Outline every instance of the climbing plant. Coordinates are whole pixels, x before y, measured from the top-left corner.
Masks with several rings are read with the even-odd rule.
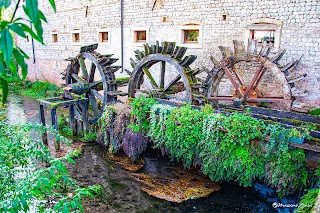
[[[42,23],[47,22],[44,15],[39,8],[37,0],[26,0],[24,5],[22,7],[22,11],[23,15],[20,17],[16,17],[17,11],[20,7],[20,0],[16,1],[8,0],[2,0],[0,3],[1,18],[0,21],[0,84],[2,104],[7,99],[8,92],[7,71],[10,70],[13,76],[19,76],[18,67],[22,68],[20,74],[21,72],[22,79],[26,77],[28,71],[28,67],[24,59],[29,59],[28,55],[15,44],[15,36],[23,38],[27,38],[27,36],[34,39],[43,44],[43,30]],[[51,6],[55,12],[56,8],[54,0],[48,0]],[[10,8],[14,8],[13,13],[9,15],[9,17],[4,18],[4,13],[8,13],[10,10]],[[26,18],[21,18],[25,15]]]
[[[131,114],[133,117],[133,121],[129,128],[133,129],[134,132],[140,132],[146,133],[149,128],[149,124],[148,119],[150,111],[152,106],[157,103],[154,99],[143,97],[145,96],[140,96],[140,97],[133,100],[131,104],[132,109]]]
[[[142,116],[149,135],[153,141],[155,148],[165,148],[166,152],[173,158],[184,163],[188,169],[191,165],[199,165],[203,173],[207,175],[214,181],[230,181],[234,180],[238,181],[240,185],[247,186],[251,186],[253,182],[259,180],[264,181],[275,189],[280,196],[293,192],[302,186],[306,184],[307,176],[307,171],[305,165],[305,155],[302,149],[298,149],[289,147],[289,138],[298,134],[304,136],[308,136],[308,131],[304,131],[305,127],[302,128],[302,133],[298,133],[298,129],[286,129],[280,125],[274,124],[265,125],[262,121],[254,118],[250,116],[250,112],[223,114],[216,112],[209,106],[204,107],[200,110],[194,109],[189,105],[179,107],[173,107],[157,104],[151,107],[149,117],[146,113]]]

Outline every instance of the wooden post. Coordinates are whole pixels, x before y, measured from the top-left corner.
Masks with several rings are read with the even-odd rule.
[[[72,128],[73,135],[74,137],[77,133],[75,123],[74,112],[75,114],[74,105],[70,105],[69,108],[69,112],[70,124],[71,130]]]
[[[40,102],[39,104],[40,120],[40,121],[44,127],[46,126],[45,117],[44,111],[44,107]],[[42,139],[43,143],[47,146],[48,145],[47,132],[46,130],[42,135]]]
[[[83,126],[84,136],[88,135],[87,134],[88,128],[88,104],[89,103],[85,102],[83,104]]]
[[[58,131],[58,124],[57,119],[56,108],[52,108],[51,110],[51,114],[52,126],[56,129],[54,130]],[[59,151],[60,149],[60,144],[57,140],[57,137],[54,137],[54,146],[56,151]]]

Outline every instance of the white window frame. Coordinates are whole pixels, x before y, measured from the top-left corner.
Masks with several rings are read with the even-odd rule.
[[[179,33],[180,40],[180,44],[179,45],[189,48],[197,49],[201,49],[203,47],[202,42],[203,44],[203,27],[200,25],[185,25],[183,26],[179,26],[180,35]],[[199,32],[198,42],[196,43],[186,43],[185,40],[185,32],[183,32],[187,30],[198,30]]]
[[[275,52],[278,51],[280,47],[280,45],[281,37],[280,39],[282,25],[277,23],[275,24],[276,23],[260,22],[262,23],[257,22],[256,23],[250,24],[246,26],[245,37],[245,44],[247,47],[248,43],[248,39],[251,39],[252,33],[252,31],[274,31],[274,46],[271,50]]]
[[[82,40],[81,37],[81,30],[74,30],[72,31],[71,32],[71,45],[81,45]],[[79,33],[79,42],[74,42],[73,39],[73,34],[76,34],[74,33]]]
[[[99,44],[100,45],[110,45],[111,43],[111,34],[109,29],[107,28],[99,28],[101,29],[97,29],[97,41]],[[104,33],[102,32],[107,32],[108,34],[108,41],[106,42],[101,42],[100,39],[100,33]]]
[[[60,41],[59,36],[58,32],[51,32],[51,44],[59,44],[59,39]],[[53,34],[56,34],[57,36],[57,42],[53,42]]]
[[[133,27],[131,28],[132,44],[134,46],[143,46],[143,44],[145,44],[149,42],[149,27]],[[144,42],[137,42],[136,39],[135,33],[138,31],[146,31],[146,41]]]

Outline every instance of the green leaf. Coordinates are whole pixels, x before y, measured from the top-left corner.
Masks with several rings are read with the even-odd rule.
[[[10,33],[8,28],[5,28],[5,29],[1,31],[0,44],[0,48],[3,53],[4,57],[4,60],[7,66],[10,66],[11,56],[12,58],[13,44],[13,39],[11,34]]]
[[[7,8],[10,6],[11,2],[11,0],[1,0],[0,3],[0,9],[2,9],[2,7]]]
[[[23,30],[29,33],[31,37],[32,37],[41,43],[42,43],[42,42],[38,35],[36,33],[35,34],[31,28],[24,24],[20,24]]]
[[[14,76],[18,76],[17,67],[13,59],[11,57],[11,59],[10,63],[9,68],[12,72]]]
[[[39,10],[39,18],[45,22],[47,23],[47,21],[43,13]]]
[[[0,77],[0,86],[2,90],[2,104],[4,104],[7,98],[8,92],[8,82],[2,77]]]
[[[56,8],[55,1],[53,0],[49,0],[50,3],[55,12],[56,12]]]
[[[33,23],[37,22],[38,18],[39,20],[38,13],[39,15],[38,2],[37,0],[26,0],[26,3],[24,7],[24,10],[27,15],[31,20]]]
[[[16,46],[15,49],[19,50],[19,51],[25,59],[29,59],[29,57],[23,50]]]
[[[24,38],[25,38],[27,37],[25,33],[19,23],[13,23],[8,26],[13,32],[14,32],[20,36]]]
[[[15,58],[17,63],[18,63],[21,68],[21,72],[23,79],[25,78],[28,72],[27,67],[28,69],[28,65],[25,63],[23,54],[17,49],[15,47],[13,50],[13,54]]]

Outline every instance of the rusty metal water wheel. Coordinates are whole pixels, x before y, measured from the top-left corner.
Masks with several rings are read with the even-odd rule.
[[[174,42],[163,42],[160,46],[158,41],[153,45],[146,44],[143,51],[136,50],[135,55],[136,59],[131,59],[131,65],[134,69],[130,74],[130,78],[128,88],[128,93],[129,97],[136,97],[140,94],[143,93],[150,97],[172,100],[173,101],[183,102],[195,104],[199,104],[199,89],[200,85],[195,76],[201,71],[191,69],[190,65],[198,58],[194,55],[185,56],[187,48],[176,46]]]
[[[111,58],[112,55],[102,55],[94,51],[97,46],[91,45],[92,46],[83,47],[80,52],[75,58],[69,59],[70,63],[67,68],[63,73],[67,87],[71,88],[70,91],[80,95],[84,95],[89,100],[88,107],[88,119],[90,125],[96,123],[103,113],[105,106],[117,100],[118,93],[115,75],[114,73],[122,67],[118,66],[110,66],[119,59]],[[77,105],[75,108],[75,117],[81,120],[84,109],[82,105]]]
[[[229,48],[220,46],[219,48],[224,58],[219,62],[211,56],[214,67],[209,73],[205,82],[207,86],[204,90],[205,95],[212,104],[216,106],[221,103],[225,104],[229,102],[232,102],[237,105],[242,104],[247,105],[260,106],[264,104],[271,104],[268,106],[276,109],[291,110],[293,101],[297,97],[304,96],[308,94],[306,90],[301,91],[295,87],[295,82],[303,79],[307,75],[305,74],[299,76],[295,75],[294,70],[302,57],[284,66],[279,65],[280,60],[283,56],[286,50],[280,50],[271,57],[269,57],[272,47],[264,45],[262,47],[258,47],[258,42],[255,40],[249,40],[247,48],[246,49],[243,42],[233,41],[234,50],[233,51]],[[249,64],[254,71],[248,74],[251,70],[246,71],[248,76],[252,75],[250,81],[245,82],[243,77],[236,67],[240,63]],[[263,89],[259,88],[261,81],[266,73],[271,77],[272,81],[278,81],[277,87],[273,87],[265,83]],[[226,78],[233,89],[227,94],[227,89],[221,85],[226,82]],[[279,92],[271,91],[273,90],[279,90]]]

